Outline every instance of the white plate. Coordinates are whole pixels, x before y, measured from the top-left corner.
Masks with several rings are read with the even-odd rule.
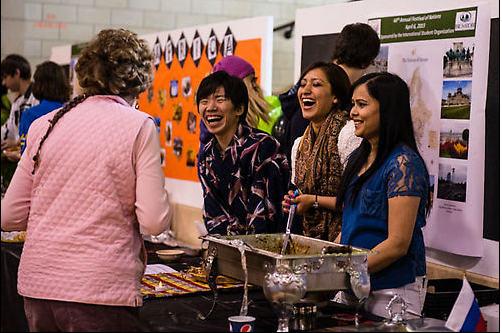
[[[184,253],[185,252],[181,250],[171,249],[167,249],[165,250],[160,250],[156,251],[156,253],[161,260],[172,261],[174,261],[180,259],[181,257]]]

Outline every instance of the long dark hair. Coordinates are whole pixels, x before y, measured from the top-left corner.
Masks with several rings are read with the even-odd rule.
[[[35,98],[41,101],[42,100],[55,101],[63,103],[67,102],[70,97],[70,85],[68,76],[64,71],[62,67],[54,62],[50,61],[47,61],[37,65],[33,78],[32,92]]]
[[[370,95],[379,102],[380,121],[379,134],[377,153],[375,160],[369,169],[364,172],[355,182],[353,191],[348,199],[348,203],[352,205],[363,185],[382,165],[388,156],[397,145],[401,143],[412,149],[420,158],[426,170],[426,165],[418,150],[414,134],[411,114],[409,89],[406,83],[397,75],[385,72],[386,73],[371,73],[363,76],[356,81],[352,86],[352,92],[360,85],[365,84]],[[360,146],[355,150],[346,167],[341,180],[339,188],[336,206],[336,210],[341,211],[345,196],[351,180],[355,177],[366,161],[371,150],[371,145],[367,140],[363,140]],[[431,204],[429,195],[427,195],[426,211],[429,212]],[[429,187],[429,179],[427,176],[427,190]]]

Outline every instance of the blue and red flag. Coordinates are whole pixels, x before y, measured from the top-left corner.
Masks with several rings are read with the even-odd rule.
[[[451,330],[457,332],[487,332],[487,326],[481,312],[473,291],[467,279],[464,276],[462,288],[452,309],[445,326]]]

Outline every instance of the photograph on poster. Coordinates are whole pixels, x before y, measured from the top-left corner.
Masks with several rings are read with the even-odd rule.
[[[458,164],[449,163],[445,163],[441,162],[439,164],[438,187],[437,198],[446,200],[462,202],[466,202],[467,173],[467,166]]]
[[[166,120],[165,131],[165,145],[169,147],[173,146],[172,145],[172,122],[168,120],[167,122]]]
[[[181,120],[183,111],[182,108],[182,104],[180,103],[173,103],[172,112],[172,120],[179,122]]]
[[[173,143],[173,153],[176,157],[180,158],[182,154],[182,152],[183,140],[179,138],[174,138]]]
[[[379,53],[372,63],[368,68],[366,72],[368,73],[377,72],[387,72],[388,70],[388,56],[389,46],[383,45],[380,48]]]
[[[161,166],[164,167],[165,167],[166,153],[166,152],[165,148],[161,148],[160,150],[161,158]]]
[[[195,150],[191,147],[187,149],[187,158],[186,165],[189,167],[194,167],[196,162],[196,154]]]
[[[191,78],[188,76],[189,77],[184,77],[182,80],[182,93],[183,97],[188,98],[188,97],[192,92]]]
[[[441,106],[441,119],[470,119],[472,81],[458,80],[453,81],[443,81],[442,99]]]
[[[178,96],[178,80],[171,80],[170,83],[170,97],[173,98]]]
[[[187,129],[189,133],[196,133],[197,119],[196,115],[191,111],[189,111],[187,117]]]
[[[166,102],[167,94],[166,90],[163,88],[158,90],[158,104],[162,110]]]
[[[463,41],[453,41],[447,50],[445,50],[443,57],[443,75],[445,78],[458,77],[472,77],[473,69],[474,48],[474,44]]]
[[[464,124],[460,124],[458,125],[442,125],[440,133],[440,144],[439,157],[446,158],[462,159],[465,160],[468,158],[469,128]]]

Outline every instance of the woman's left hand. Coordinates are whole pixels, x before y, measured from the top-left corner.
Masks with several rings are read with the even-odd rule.
[[[293,191],[289,190],[287,195],[284,195],[284,199],[281,204],[282,204],[283,210],[285,213],[289,214],[289,209],[290,205],[294,203],[294,202],[291,201],[294,200],[295,195]]]

